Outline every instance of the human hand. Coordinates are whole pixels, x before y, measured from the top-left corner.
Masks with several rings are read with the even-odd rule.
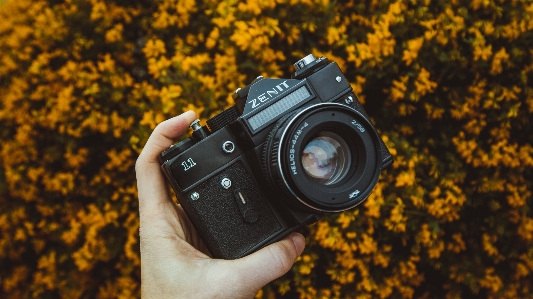
[[[139,201],[140,223],[141,287],[142,298],[253,298],[259,289],[271,281],[285,274],[292,266],[305,247],[305,240],[301,234],[293,233],[284,239],[247,256],[236,260],[211,259],[205,246],[181,207],[173,201],[156,157],[171,145],[175,139],[184,134],[196,116],[194,112],[189,111],[159,124],[149,138],[136,163],[136,171]]]

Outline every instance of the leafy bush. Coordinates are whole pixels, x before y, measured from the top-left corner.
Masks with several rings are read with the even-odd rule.
[[[129,298],[141,295],[138,247],[138,222],[134,160],[157,122],[193,108],[204,121],[232,103],[229,93],[258,77],[290,77],[291,64],[307,54],[324,55],[340,65],[393,154],[396,163],[382,175],[375,191],[360,208],[327,218],[308,228],[306,250],[289,273],[265,287],[256,297],[265,298],[533,298],[533,218],[532,207],[533,132],[531,120],[533,105],[533,4],[529,0],[373,1],[284,0],[210,1],[174,0],[105,1],[97,0],[9,0],[0,4],[0,230],[0,297],[5,298]]]

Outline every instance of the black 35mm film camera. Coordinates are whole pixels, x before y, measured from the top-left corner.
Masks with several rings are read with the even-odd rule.
[[[193,131],[191,137],[164,151],[159,157],[162,170],[178,197],[180,203],[214,258],[234,259],[244,256],[280,239],[302,226],[316,222],[326,213],[340,212],[353,208],[369,196],[383,169],[392,164],[392,156],[377,133],[337,64],[323,57],[317,59],[311,54],[294,64],[296,70],[292,79],[275,79],[259,77],[247,86],[234,92],[235,105],[208,120],[206,126],[202,126],[196,121],[191,124]]]

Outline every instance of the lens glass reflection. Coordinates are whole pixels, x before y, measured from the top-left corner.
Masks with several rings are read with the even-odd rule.
[[[307,144],[304,148],[302,155],[302,165],[305,171],[312,181],[324,185],[331,185],[343,179],[350,168],[351,160],[351,156],[349,148],[346,142],[338,135],[332,132],[326,131],[321,131],[314,137]]]

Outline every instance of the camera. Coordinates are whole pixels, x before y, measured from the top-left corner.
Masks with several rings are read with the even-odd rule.
[[[237,89],[232,95],[235,105],[214,116],[202,126],[197,120],[191,124],[193,131],[190,137],[162,152],[158,157],[163,173],[175,192],[181,205],[214,258],[235,259],[249,254],[284,237],[295,230],[318,221],[324,214],[341,212],[357,206],[369,196],[383,169],[394,163],[392,156],[373,126],[349,84],[337,64],[324,57],[316,58],[311,54],[294,63],[295,71],[290,79],[267,78],[259,77],[245,87]]]

